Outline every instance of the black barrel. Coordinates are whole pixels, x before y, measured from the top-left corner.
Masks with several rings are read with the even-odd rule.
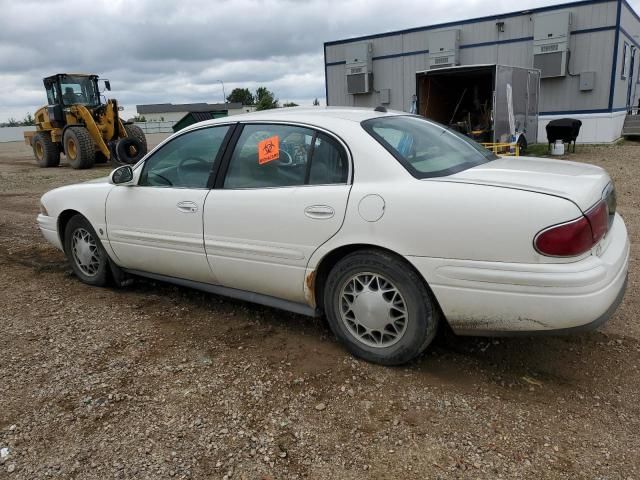
[[[572,141],[573,143],[573,150],[575,154],[575,148],[576,140],[579,134],[582,123],[579,119],[563,118],[555,120],[549,122],[546,127],[547,137],[549,146],[558,140],[562,140],[564,143],[568,143],[570,148]]]

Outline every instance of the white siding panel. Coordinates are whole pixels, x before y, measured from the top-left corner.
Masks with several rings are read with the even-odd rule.
[[[394,35],[396,36],[378,38],[366,41],[373,43],[373,56],[375,57],[385,55],[396,54],[402,52],[402,35]]]
[[[404,94],[402,111],[409,111],[412,97],[416,92],[416,80],[415,76],[416,72],[426,70],[428,67],[428,57],[427,53],[422,55],[409,56],[403,58],[404,72],[404,82],[403,86]]]
[[[424,31],[419,32],[414,32],[402,35],[403,39],[403,52],[411,52],[427,50],[428,48],[428,32]]]
[[[362,106],[371,107],[380,105],[379,90],[388,88],[392,89],[389,108],[399,110],[403,110],[404,89],[403,80],[404,75],[403,66],[403,57],[395,57],[374,62],[373,73],[373,83],[375,91],[367,95],[356,95],[356,106]]]
[[[328,105],[335,106],[352,106],[353,103],[346,91],[345,65],[336,65],[327,67],[327,79],[328,97],[327,99]]]
[[[326,47],[326,62],[329,63],[344,61],[346,56],[345,47],[346,44],[339,44],[337,45],[331,45]]]

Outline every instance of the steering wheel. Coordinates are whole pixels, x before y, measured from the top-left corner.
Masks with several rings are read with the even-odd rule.
[[[280,149],[279,154],[284,154],[288,157],[288,161],[283,161],[283,159],[279,160],[279,166],[284,166],[288,167],[294,165],[293,160],[293,159],[290,153],[283,149]]]
[[[204,166],[203,170],[210,171],[210,162],[206,160],[199,157],[192,156],[190,157],[186,157],[179,161],[176,167],[176,173],[179,180],[181,184],[187,184],[188,180],[189,172],[185,171],[187,165],[192,166],[200,164]]]

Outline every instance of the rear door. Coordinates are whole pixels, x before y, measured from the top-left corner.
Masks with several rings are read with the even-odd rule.
[[[224,145],[230,136],[230,125],[201,128],[190,131],[173,139],[151,155],[144,163],[137,186],[114,186],[106,201],[106,219],[109,242],[123,267],[130,269],[201,282],[215,283],[215,278],[210,269],[205,255],[203,239],[203,213],[205,200],[210,191],[210,176],[220,158]]]
[[[229,149],[216,182],[216,187],[206,200],[204,215],[204,240],[207,257],[219,283],[224,286],[273,296],[296,302],[304,302],[304,275],[306,266],[312,253],[339,230],[344,218],[350,187],[351,168],[347,150],[341,142],[330,134],[301,126],[282,124],[246,124],[236,134],[237,141],[233,150]]]

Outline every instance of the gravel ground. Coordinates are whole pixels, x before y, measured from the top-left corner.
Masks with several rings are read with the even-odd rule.
[[[324,322],[164,284],[140,280],[123,290],[86,287],[73,277],[62,253],[44,243],[35,224],[39,196],[50,188],[108,174],[108,166],[86,171],[36,168],[29,149],[20,144],[0,144],[0,478],[136,478],[343,479],[506,478],[640,479],[640,370],[639,274],[640,144],[628,143],[614,147],[581,147],[571,159],[603,165],[617,184],[619,208],[628,225],[632,247],[629,289],[620,310],[601,331],[579,336],[506,339],[462,338],[443,331],[423,358],[403,368],[385,368],[361,362],[348,355],[336,342]]]

